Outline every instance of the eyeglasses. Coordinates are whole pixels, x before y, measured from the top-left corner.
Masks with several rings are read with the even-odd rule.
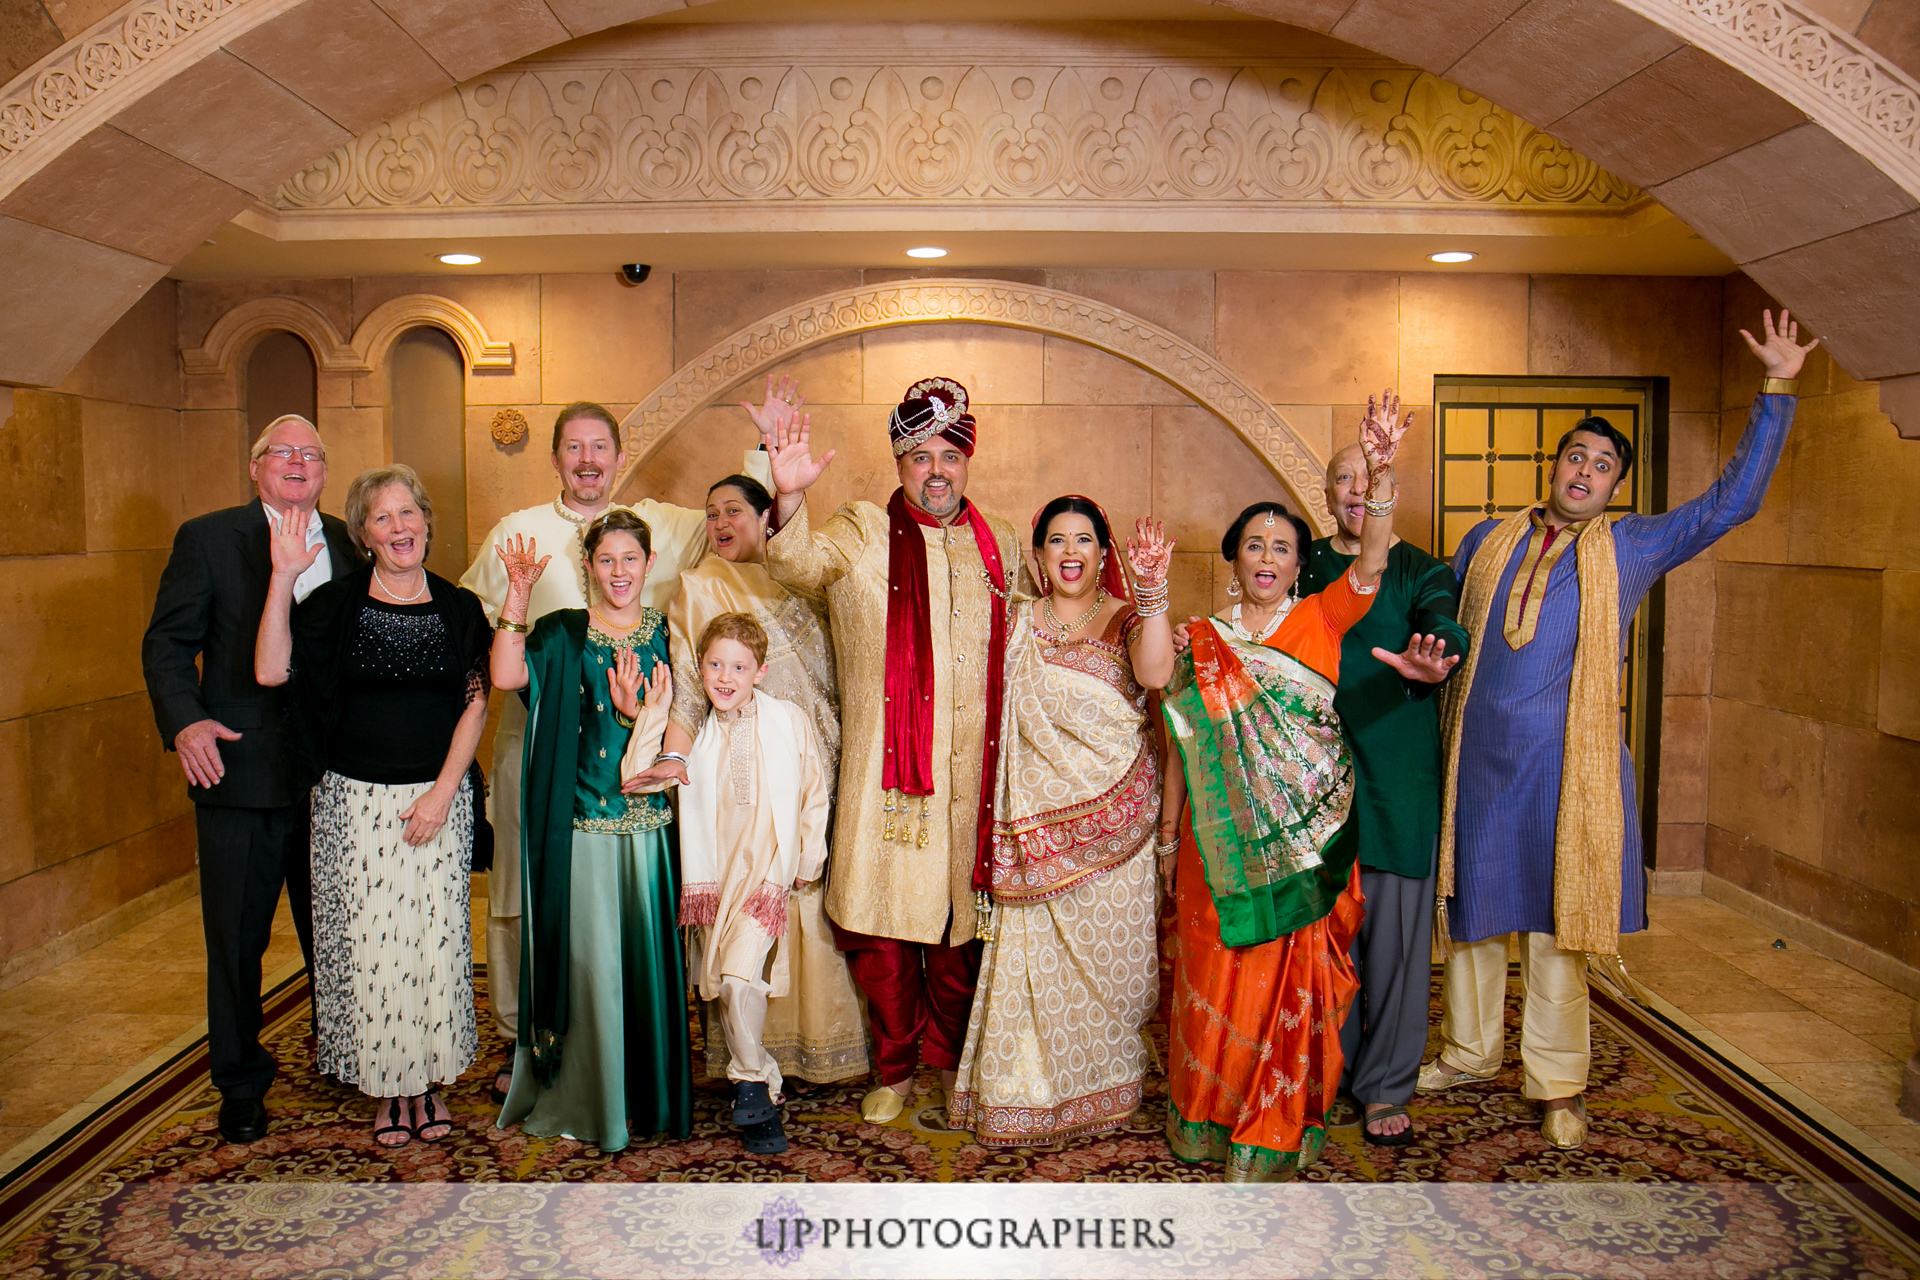
[[[289,461],[297,459],[310,463],[323,461],[326,457],[324,450],[314,447],[297,448],[292,446],[279,445],[266,448],[263,452],[264,456],[269,456],[282,461]]]

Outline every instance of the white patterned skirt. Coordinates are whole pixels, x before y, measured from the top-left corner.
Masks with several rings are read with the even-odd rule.
[[[405,843],[403,814],[432,784],[387,785],[361,782],[328,771],[312,793],[313,985],[319,1040],[318,1068],[374,1097],[414,1096],[456,1079],[474,1060],[478,1046],[472,976],[469,876],[473,827],[470,782],[463,779],[445,822],[432,840],[418,847]]]

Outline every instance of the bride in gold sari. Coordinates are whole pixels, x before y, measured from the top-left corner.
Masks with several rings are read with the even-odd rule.
[[[1157,897],[1153,848],[1161,787],[1157,743],[1148,721],[1149,690],[1163,686],[1175,665],[1165,583],[1172,547],[1158,525],[1142,520],[1127,548],[1142,599],[1130,595],[1104,512],[1087,498],[1070,496],[1054,499],[1035,518],[1033,544],[1040,567],[1041,599],[1017,603],[1010,620],[991,857],[976,868],[975,885],[993,900],[975,999],[949,1108],[949,1123],[987,1145],[1025,1147],[1112,1128],[1138,1109],[1149,1052],[1141,1032],[1157,999]]]

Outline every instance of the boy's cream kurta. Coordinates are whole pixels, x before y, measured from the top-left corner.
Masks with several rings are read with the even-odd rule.
[[[991,625],[989,584],[970,526],[916,526],[925,537],[934,677],[932,747],[934,794],[925,798],[931,818],[928,843],[881,839],[887,819],[882,788],[889,520],[885,509],[867,501],[847,504],[814,531],[804,507],[767,545],[767,570],[786,588],[828,603],[841,697],[841,756],[827,911],[836,924],[858,933],[930,944],[967,942],[974,937],[975,917],[971,880],[976,848],[985,730],[987,648]],[[1007,520],[989,516],[1010,590],[1023,564],[1018,536]],[[921,797],[908,797],[909,829],[918,836]]]

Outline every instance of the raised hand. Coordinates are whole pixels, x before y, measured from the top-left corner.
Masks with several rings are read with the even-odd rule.
[[[645,683],[645,704],[648,709],[655,711],[665,710],[672,702],[672,680],[670,666],[657,660]],[[638,663],[636,656],[635,660],[636,672]]]
[[[1127,540],[1127,555],[1136,582],[1145,585],[1156,584],[1165,581],[1169,568],[1175,541],[1166,537],[1163,524],[1158,521],[1141,518],[1136,521],[1136,533]]]
[[[810,437],[810,415],[802,413],[778,428],[769,447],[771,472],[778,493],[785,495],[804,492],[814,484],[837,452],[831,449],[817,461],[812,457]]]
[[[779,429],[789,424],[805,401],[804,395],[800,393],[796,379],[789,375],[768,374],[764,402],[757,408],[748,401],[740,402],[755,425],[771,453]]]
[[[1416,633],[1409,638],[1406,650],[1397,654],[1379,647],[1372,649],[1373,657],[1397,671],[1405,679],[1427,683],[1440,683],[1462,659],[1458,654],[1446,655],[1446,641],[1438,635],[1423,635]]]
[[[1370,482],[1391,467],[1399,446],[1414,419],[1411,410],[1401,419],[1401,401],[1391,388],[1386,388],[1379,397],[1370,396],[1361,429],[1361,443],[1368,470]]]
[[[307,546],[308,517],[297,511],[290,511],[270,520],[270,551],[273,574],[296,578],[313,564],[324,547],[324,541],[311,547]]]
[[[638,655],[630,649],[623,649],[616,653],[615,662],[607,672],[611,701],[618,712],[630,720],[638,719],[640,712],[639,691],[642,681]]]
[[[516,534],[509,539],[503,539],[496,547],[496,553],[504,564],[509,580],[508,593],[524,601],[530,598],[533,587],[550,561],[552,556],[541,557],[536,561],[536,539]]]
[[[1754,355],[1761,360],[1769,377],[1791,379],[1798,377],[1808,353],[1820,344],[1817,337],[1804,346],[1797,344],[1798,327],[1787,310],[1782,309],[1777,328],[1771,310],[1763,310],[1765,342],[1758,341],[1745,328],[1739,331]]]

